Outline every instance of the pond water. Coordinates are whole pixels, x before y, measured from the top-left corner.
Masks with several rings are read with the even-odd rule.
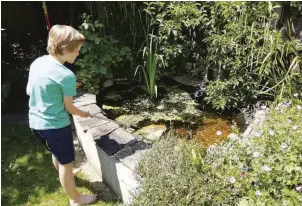
[[[124,86],[112,87],[103,94],[102,101],[102,105],[98,105],[107,113],[108,117],[114,119],[119,122],[133,125],[137,128],[141,128],[152,125],[157,125],[162,129],[160,125],[164,125],[168,128],[168,132],[172,133],[175,137],[190,139],[194,138],[195,139],[206,147],[223,141],[227,139],[228,135],[236,130],[236,126],[234,126],[234,118],[231,116],[226,116],[213,113],[204,110],[200,110],[201,105],[193,99],[190,96],[186,91],[168,87],[167,85],[161,85],[158,90],[158,98],[152,99],[149,97],[141,86],[125,84]]]
[[[208,147],[216,143],[219,143],[227,139],[229,134],[230,134],[235,131],[234,130],[234,126],[232,125],[232,121],[226,118],[222,118],[212,114],[207,114],[209,115],[204,116],[197,127],[193,129],[188,127],[178,127],[172,128],[172,132],[173,132],[175,137],[176,136],[183,138],[189,139],[193,138],[195,139],[206,147]]]

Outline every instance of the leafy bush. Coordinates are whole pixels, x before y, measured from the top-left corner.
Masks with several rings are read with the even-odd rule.
[[[260,99],[272,99],[277,96],[284,97],[291,97],[293,93],[298,92],[302,76],[301,71],[301,42],[295,39],[290,27],[291,21],[284,25],[284,21],[277,13],[280,3],[272,2],[171,2],[148,2],[146,11],[151,17],[151,26],[156,29],[160,44],[159,53],[163,55],[164,62],[167,68],[175,68],[177,73],[190,73],[200,77],[206,82],[205,100],[218,110],[246,107]],[[293,11],[292,18],[297,17],[301,7],[301,3],[284,3],[283,5]],[[284,26],[279,30],[280,25]]]
[[[160,141],[148,155],[144,157],[138,169],[144,179],[143,190],[133,205],[252,205],[302,205],[302,199],[302,129],[302,101],[296,98],[291,101],[284,100],[279,103],[273,103],[270,108],[270,112],[262,127],[249,138],[231,138],[227,141],[205,151],[203,147],[190,143],[171,139]],[[297,96],[302,97],[302,93]]]
[[[297,85],[301,80],[301,48],[298,47],[298,41],[293,38],[290,31],[290,27],[277,30],[274,24],[279,17],[275,11],[279,6],[277,3],[265,2],[234,2],[230,4],[225,2],[217,2],[211,8],[212,12],[216,12],[211,16],[212,22],[222,21],[219,27],[212,23],[215,30],[212,35],[206,38],[208,53],[205,61],[209,68],[214,74],[208,85],[206,92],[207,94],[206,101],[210,103],[217,109],[222,109],[246,106],[254,101],[258,98],[267,98],[279,96],[284,97],[291,97],[298,89]],[[219,91],[217,96],[216,90]]]
[[[85,88],[87,88],[89,92],[95,93],[99,93],[99,84],[102,79],[107,78],[113,78],[113,73],[112,71],[114,67],[122,67],[122,63],[126,61],[131,61],[132,57],[130,48],[122,45],[116,40],[110,37],[102,37],[100,32],[104,25],[97,20],[93,22],[93,17],[90,15],[83,14],[83,24],[79,27],[81,33],[85,36],[86,40],[81,51],[82,58],[78,59],[76,63],[80,68],[77,74],[79,80],[81,80],[84,84]]]
[[[165,66],[167,69],[174,68],[179,64],[186,64],[194,56],[198,58],[197,52],[200,52],[202,44],[200,36],[201,32],[199,27],[203,27],[209,19],[208,18],[205,10],[199,8],[201,4],[196,2],[146,2],[147,7],[145,10],[151,17],[151,26],[158,31],[156,35],[158,37],[160,45],[159,52],[163,55],[164,63],[160,64],[161,68]]]

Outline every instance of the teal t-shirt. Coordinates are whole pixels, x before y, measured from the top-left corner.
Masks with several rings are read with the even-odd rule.
[[[69,115],[65,109],[63,99],[64,96],[76,96],[76,78],[72,71],[71,71],[66,67],[50,55],[46,55],[37,59],[31,64],[30,68],[28,81],[27,88],[27,92],[30,96],[29,103],[29,120],[30,128],[38,130],[55,129],[62,128],[71,124]]]

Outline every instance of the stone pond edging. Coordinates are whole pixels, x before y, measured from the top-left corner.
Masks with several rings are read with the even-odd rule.
[[[129,205],[140,192],[142,178],[134,171],[143,153],[150,149],[150,145],[148,145],[141,140],[140,136],[135,136],[127,132],[117,124],[111,121],[102,120],[97,118],[82,118],[78,116],[73,116],[73,120],[77,136],[81,146],[84,151],[89,163],[100,177],[102,177],[104,181],[126,205]],[[91,94],[82,94],[74,98],[74,105],[83,111],[87,111],[94,115],[104,118],[107,118],[102,114],[102,110],[96,104],[96,96]]]
[[[151,149],[151,145],[144,143],[140,136],[131,134],[127,132],[116,123],[96,118],[82,118],[78,116],[73,116],[73,120],[77,136],[81,146],[84,151],[89,163],[100,177],[102,177],[104,181],[126,205],[130,205],[131,203],[141,190],[142,178],[134,171],[143,154],[147,151]],[[74,105],[83,111],[87,111],[92,114],[106,119],[101,110],[96,104],[96,96],[91,94],[81,94],[74,99]],[[259,110],[253,115],[253,119],[251,123],[240,137],[241,140],[246,140],[257,131],[264,121],[269,110],[265,109],[263,110]]]

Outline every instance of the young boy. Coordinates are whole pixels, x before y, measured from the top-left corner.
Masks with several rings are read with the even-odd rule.
[[[88,195],[80,194],[76,188],[74,176],[77,172],[75,169],[73,172],[74,151],[73,138],[70,124],[71,124],[70,118],[68,113],[85,117],[92,117],[89,113],[78,109],[73,104],[73,98],[76,94],[76,77],[69,69],[64,66],[64,62],[73,63],[78,55],[81,48],[86,38],[73,28],[69,26],[61,25],[56,25],[51,28],[49,34],[47,50],[49,54],[41,57],[35,60],[30,67],[29,77],[27,87],[27,93],[30,97],[29,102],[29,123],[33,133],[52,154],[53,164],[58,171],[61,184],[69,198],[70,206],[93,203],[96,199],[96,195]]]

